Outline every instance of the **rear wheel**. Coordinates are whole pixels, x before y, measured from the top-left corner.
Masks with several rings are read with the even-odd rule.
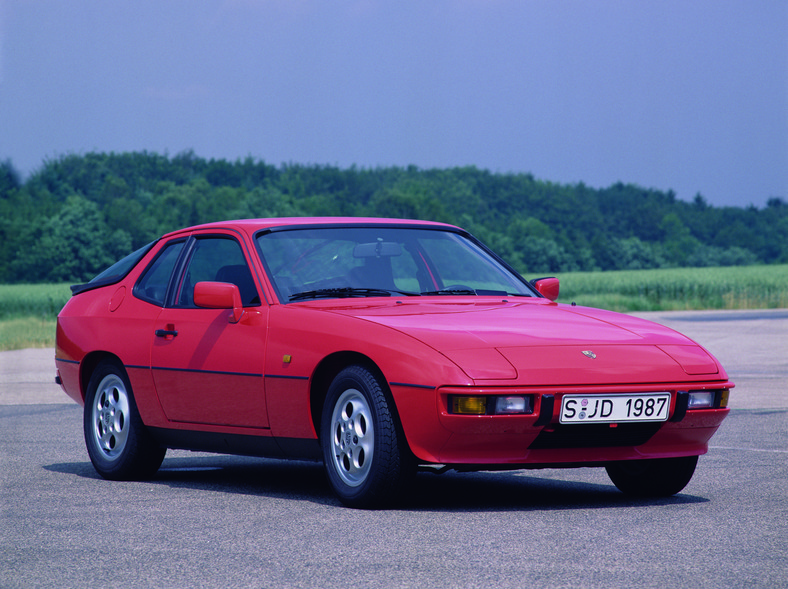
[[[698,456],[662,459],[622,461],[608,464],[606,468],[608,475],[617,488],[628,495],[636,497],[665,497],[674,495],[684,489],[693,476],[698,460]]]
[[[350,366],[339,373],[330,386],[322,414],[320,439],[328,480],[341,501],[347,506],[361,508],[381,507],[390,502],[402,486],[405,472],[405,464],[394,416],[390,409],[380,380],[367,368],[360,366]]]
[[[85,403],[83,425],[87,450],[93,466],[102,477],[114,480],[140,480],[152,477],[162,463],[166,450],[155,443],[139,417],[128,377],[123,367],[114,362],[107,361],[100,363],[90,378]]]

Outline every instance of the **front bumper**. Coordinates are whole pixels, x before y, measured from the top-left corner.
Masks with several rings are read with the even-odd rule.
[[[688,390],[726,390],[734,387],[733,382],[715,382],[603,387],[575,387],[558,389],[517,387],[445,387],[429,391],[393,390],[405,434],[412,451],[418,459],[425,462],[449,465],[555,466],[637,459],[666,458],[704,454],[708,449],[708,443],[730,411],[725,407],[684,410],[680,397]],[[671,394],[671,406],[667,421],[639,423],[605,423],[559,424],[561,401],[564,394],[603,394],[652,392],[668,390]],[[525,415],[457,415],[450,412],[450,397],[457,395],[533,395],[533,413]]]

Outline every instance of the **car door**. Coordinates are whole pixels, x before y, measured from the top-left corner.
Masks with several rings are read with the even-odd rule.
[[[235,238],[227,235],[204,235],[191,239],[170,287],[170,303],[163,308],[156,322],[151,355],[151,365],[154,384],[163,409],[169,420],[188,423],[263,428],[268,427],[263,380],[267,305],[261,304],[261,297],[242,247]],[[234,283],[239,287],[245,312],[238,322],[232,322],[233,309],[198,308],[194,303],[194,285],[202,281]]]

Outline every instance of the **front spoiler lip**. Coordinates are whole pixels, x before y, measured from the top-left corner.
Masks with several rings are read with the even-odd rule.
[[[560,467],[570,465],[590,466],[594,463],[627,460],[670,458],[706,454],[709,441],[729,413],[729,409],[705,409],[690,412],[684,422],[678,424],[667,422],[646,442],[638,446],[596,446],[535,449],[529,449],[541,431],[535,430],[529,434],[502,434],[482,436],[477,434],[452,434],[435,457],[435,461],[443,464],[464,465],[474,464],[493,465],[508,465],[513,468],[548,467]]]

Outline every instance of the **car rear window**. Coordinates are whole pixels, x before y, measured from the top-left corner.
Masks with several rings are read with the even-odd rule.
[[[185,239],[171,241],[165,245],[145,270],[134,288],[134,295],[143,300],[160,306],[164,306],[170,280],[174,269],[184,245]]]
[[[87,283],[74,285],[70,286],[73,296],[89,290],[116,283],[123,279],[131,270],[148,252],[155,244],[155,240],[123,258],[100,273]]]

